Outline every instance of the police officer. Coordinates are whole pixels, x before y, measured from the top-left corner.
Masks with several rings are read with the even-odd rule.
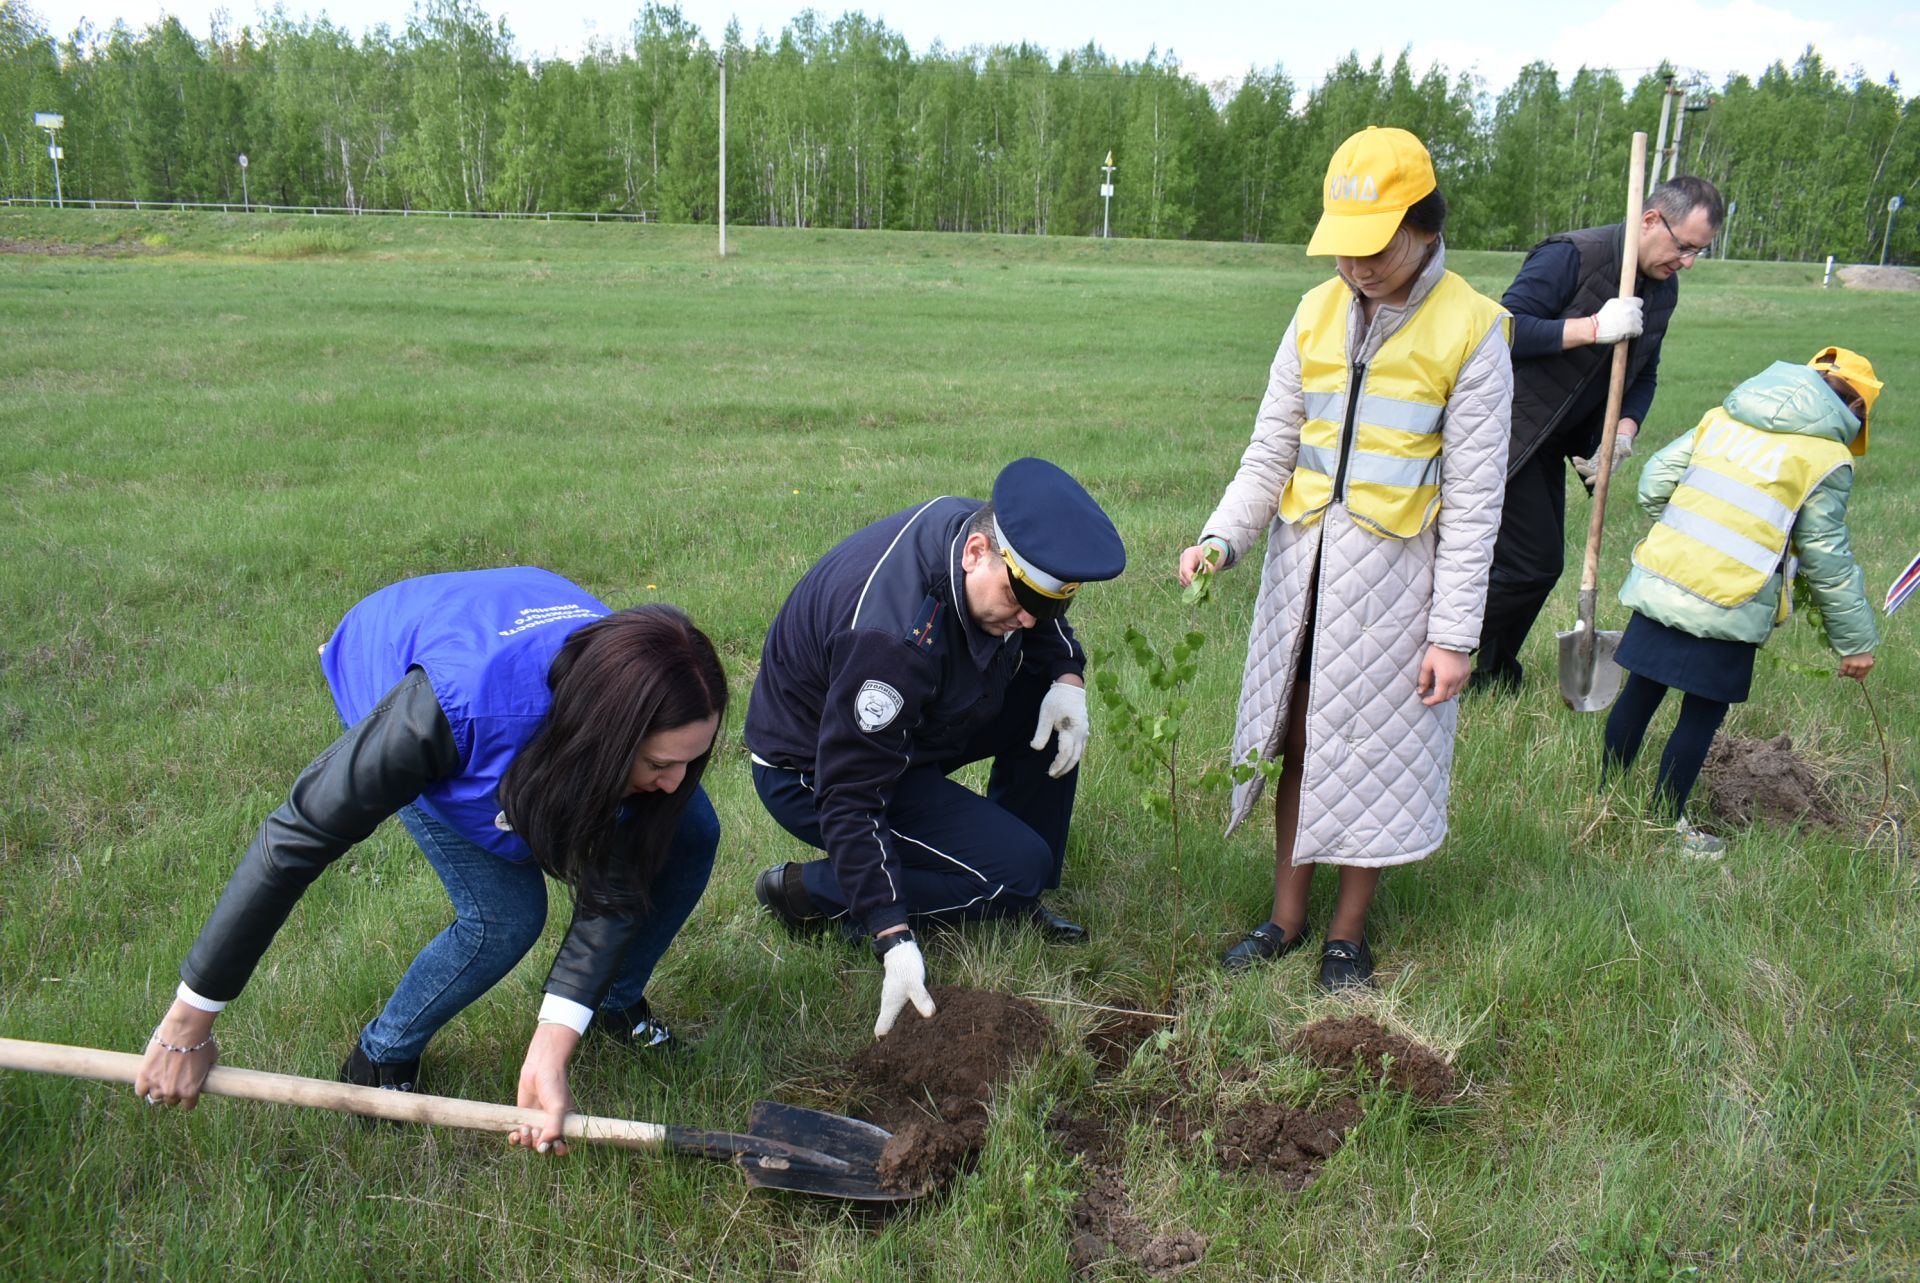
[[[934,1013],[909,918],[952,921],[1001,916],[1024,916],[1055,939],[1083,939],[1085,929],[1045,910],[1037,896],[1059,884],[1081,755],[1088,739],[1083,650],[1064,617],[1082,582],[1113,579],[1125,568],[1125,548],[1110,519],[1075,480],[1051,462],[1026,457],[1004,467],[988,503],[948,495],[895,514],[852,534],[801,578],[769,629],[745,727],[757,791],[773,817],[795,837],[826,852],[826,858],[769,867],[756,879],[756,898],[790,931],[802,935],[840,921],[846,932],[869,935],[886,972],[876,1036],[887,1032],[909,997],[924,1017]],[[991,757],[994,764],[984,798],[947,777],[957,767]]]

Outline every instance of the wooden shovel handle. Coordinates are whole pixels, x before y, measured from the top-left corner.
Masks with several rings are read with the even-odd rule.
[[[1596,467],[1593,501],[1581,580],[1581,617],[1589,634],[1594,629],[1591,602],[1597,589],[1598,563],[1614,449],[1624,394],[1630,342],[1624,339],[1614,344],[1602,437],[1594,460]],[[1623,256],[1618,297],[1631,298],[1634,294],[1638,270],[1638,247],[1644,200],[1644,182],[1647,137],[1643,131],[1632,135],[1628,206],[1624,230]]]
[[[453,1098],[365,1087],[298,1076],[217,1066],[208,1076],[202,1090],[210,1095],[318,1108],[381,1119],[503,1133],[521,1125],[541,1126],[545,1117],[540,1111]],[[131,1054],[48,1043],[0,1038],[0,1068],[131,1084],[135,1081],[143,1057]],[[663,1125],[569,1113],[562,1128],[566,1139],[638,1149],[659,1149],[667,1143],[667,1129]]]

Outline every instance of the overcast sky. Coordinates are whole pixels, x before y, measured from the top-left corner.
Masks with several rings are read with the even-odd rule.
[[[1208,82],[1279,64],[1303,87],[1313,84],[1348,51],[1391,58],[1409,44],[1419,70],[1439,61],[1452,72],[1474,69],[1496,93],[1528,60],[1545,59],[1567,74],[1584,65],[1614,67],[1629,81],[1664,58],[1719,82],[1736,70],[1755,75],[1776,58],[1790,63],[1810,43],[1843,75],[1856,66],[1874,81],[1897,75],[1909,94],[1920,89],[1920,4],[1841,0],[1604,0],[1584,6],[1523,0],[1481,0],[1477,5],[1438,5],[1429,0],[1371,0],[1363,6],[1216,0],[1179,4],[1133,0],[873,0],[869,3],[815,6],[829,18],[856,8],[902,35],[917,54],[941,40],[948,48],[1026,41],[1058,52],[1093,42],[1121,61],[1142,58],[1152,47],[1177,56],[1190,75]],[[623,44],[639,6],[592,0],[477,0],[484,12],[505,18],[523,56],[576,56],[591,37]],[[119,19],[138,29],[170,11],[197,35],[205,36],[218,9],[237,27],[257,16],[253,5],[212,0],[23,0],[54,34],[64,36],[84,19],[103,30]],[[712,44],[735,16],[749,39],[760,30],[774,36],[805,5],[799,0],[685,0],[680,9]],[[284,0],[289,15],[319,15],[357,32],[381,23],[403,29],[411,0]]]

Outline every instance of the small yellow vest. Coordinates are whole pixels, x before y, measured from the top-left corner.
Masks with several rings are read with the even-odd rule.
[[[1290,524],[1312,524],[1334,501],[1343,499],[1354,521],[1384,537],[1412,538],[1432,524],[1440,505],[1440,458],[1445,410],[1460,371],[1496,323],[1511,325],[1507,312],[1449,270],[1403,326],[1385,342],[1365,369],[1356,400],[1349,387],[1355,372],[1346,348],[1353,291],[1339,276],[1307,293],[1295,318],[1306,413],[1297,463],[1280,500],[1280,515]],[[1351,428],[1343,496],[1333,493],[1346,433]]]
[[[1658,523],[1635,549],[1633,563],[1647,572],[1715,605],[1732,608],[1751,600],[1775,574],[1786,554],[1796,514],[1814,489],[1838,468],[1852,466],[1848,447],[1838,442],[1796,434],[1764,432],[1742,423],[1719,407],[1707,413],[1695,431],[1690,465],[1680,479]]]

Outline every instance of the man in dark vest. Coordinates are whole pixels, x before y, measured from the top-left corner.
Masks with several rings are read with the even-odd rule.
[[[1565,466],[1570,461],[1591,492],[1607,394],[1613,343],[1630,341],[1626,386],[1614,455],[1615,466],[1632,453],[1634,438],[1653,401],[1661,344],[1678,296],[1677,275],[1705,252],[1722,224],[1725,206],[1715,186],[1703,179],[1684,175],[1657,186],[1647,199],[1640,230],[1635,298],[1618,297],[1625,224],[1582,229],[1550,237],[1534,247],[1502,300],[1513,316],[1514,393],[1506,497],[1490,578],[1480,648],[1470,686],[1515,689],[1521,680],[1520,649],[1564,568]]]

